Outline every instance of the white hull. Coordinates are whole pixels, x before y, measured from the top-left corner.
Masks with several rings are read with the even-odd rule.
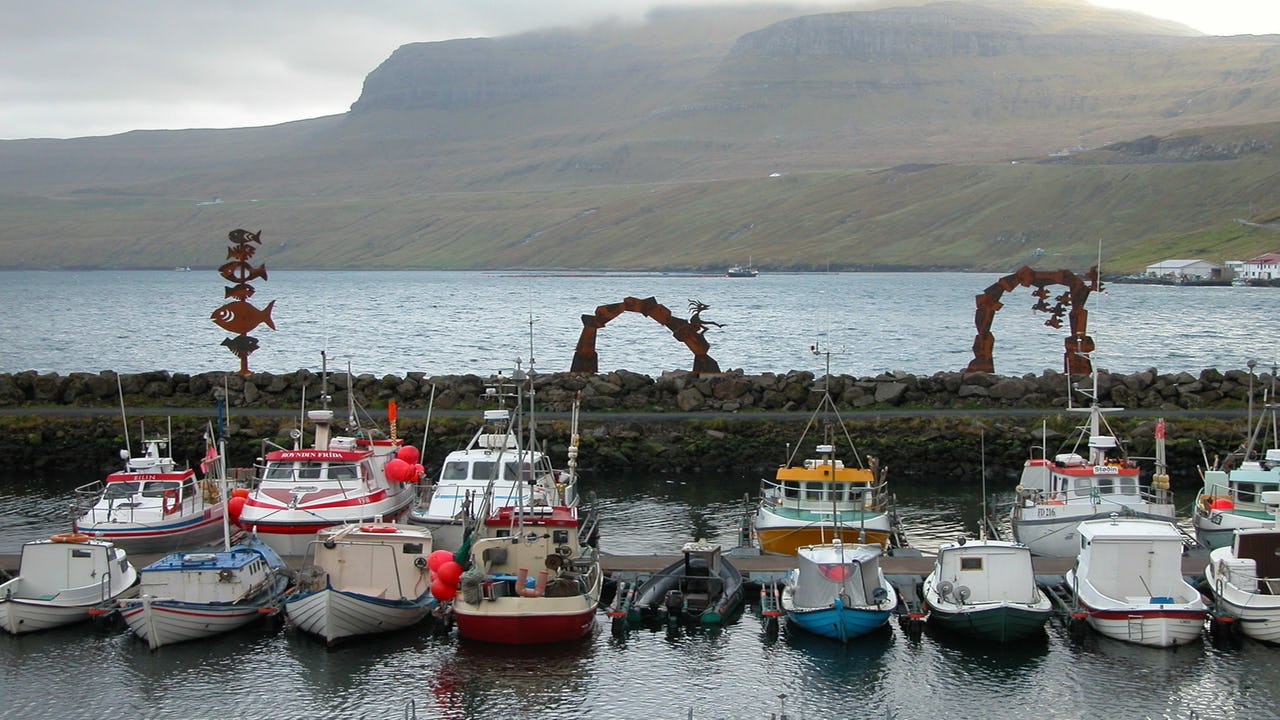
[[[88,612],[92,605],[60,605],[34,600],[5,599],[0,596],[0,628],[12,634],[19,634],[44,630],[88,620],[90,616]]]
[[[168,645],[209,637],[238,629],[264,616],[257,606],[216,606],[205,604],[183,602],[170,599],[153,599],[148,595],[122,606],[121,615],[130,629],[153,649]]]
[[[1053,557],[1075,557],[1080,549],[1079,524],[1084,521],[1109,519],[1112,513],[1119,512],[1122,516],[1164,521],[1172,525],[1176,522],[1173,505],[1151,505],[1143,507],[1125,506],[1122,511],[1114,505],[1104,504],[1074,508],[1070,505],[1058,506],[1057,512],[1063,514],[1052,518],[1035,518],[1036,508],[1015,508],[1012,520],[1012,529],[1015,542],[1026,545],[1034,555]]]
[[[1271,592],[1280,590],[1280,581],[1258,578],[1256,566],[1252,565],[1241,576],[1232,568],[1233,564],[1238,565],[1233,547],[1224,547],[1211,552],[1209,562],[1205,570],[1206,581],[1215,599],[1215,612],[1235,618],[1240,629],[1246,636],[1262,642],[1280,644],[1280,596]],[[1264,587],[1268,592],[1259,592]]]
[[[419,623],[430,613],[433,601],[428,593],[414,600],[393,601],[327,588],[314,592],[293,596],[285,604],[289,622],[301,630],[319,637],[330,643],[350,637],[377,634],[407,628]]]
[[[127,559],[125,551],[106,542],[85,539],[82,535],[72,539],[59,539],[67,536],[55,535],[54,539],[29,542],[23,546],[18,576],[0,585],[0,628],[14,635],[43,630],[90,619],[90,609],[109,606],[117,598],[128,597],[137,593],[138,572]],[[67,582],[79,583],[67,588]]]

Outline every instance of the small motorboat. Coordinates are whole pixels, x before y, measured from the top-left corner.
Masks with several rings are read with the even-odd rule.
[[[540,450],[532,433],[536,423],[529,423],[530,438],[520,438],[523,408],[519,406],[514,410],[503,407],[484,411],[483,422],[464,449],[451,451],[446,457],[435,482],[422,488],[418,505],[409,514],[408,521],[429,528],[435,549],[460,550],[467,530],[483,525],[490,508],[513,506],[580,506],[577,470],[577,404],[575,400],[567,468],[554,468],[550,457]],[[512,390],[503,377],[490,389],[503,404]],[[583,542],[594,542],[594,516],[585,512]],[[518,373],[511,379],[522,381],[528,377]]]
[[[294,591],[283,600],[289,624],[322,639],[330,645],[343,639],[398,630],[412,626],[423,620],[438,603],[432,595],[427,559],[432,551],[432,539],[428,530],[407,524],[344,525],[321,531],[309,547],[306,566],[297,572]]]
[[[846,544],[879,543],[884,549],[901,543],[887,482],[887,469],[873,456],[863,457],[858,453],[830,394],[827,382],[822,381],[823,395],[797,442],[789,447],[787,462],[776,470],[775,477],[761,480],[760,493],[752,521],[755,536],[761,552],[796,556],[799,547],[819,545],[839,540]],[[824,426],[825,436],[816,447],[816,457],[804,458],[800,454],[809,430],[820,424]],[[830,352],[813,351],[827,356],[827,379],[830,375]],[[844,444],[838,453],[837,442]]]
[[[351,436],[332,435],[333,411],[324,409],[307,412],[314,425],[314,445],[309,448],[279,449],[267,453],[256,488],[242,500],[229,500],[230,517],[244,530],[255,534],[283,556],[302,556],[320,530],[348,524],[394,522],[406,515],[417,500],[415,487],[420,471],[418,450],[393,438],[374,438],[371,432],[355,427]]]
[[[118,601],[120,614],[132,631],[152,648],[209,637],[242,627],[266,614],[275,614],[291,583],[285,563],[271,547],[253,536],[225,549],[172,553],[143,568],[138,597]]]
[[[651,576],[632,590],[620,584],[609,614],[615,621],[614,632],[618,632],[623,621],[629,626],[719,625],[728,621],[742,603],[744,592],[742,574],[722,553],[720,545],[698,539],[682,546],[682,558]]]
[[[1202,472],[1203,485],[1193,506],[1192,520],[1198,542],[1211,550],[1231,546],[1235,541],[1235,530],[1256,529],[1270,530],[1276,526],[1278,505],[1264,501],[1263,493],[1280,491],[1280,438],[1276,435],[1280,424],[1280,405],[1275,384],[1277,373],[1273,367],[1269,400],[1255,420],[1251,413],[1248,436],[1237,451],[1217,460]]]
[[[138,572],[129,561],[125,550],[107,541],[94,539],[82,533],[59,533],[48,539],[25,543],[21,549],[18,576],[0,585],[0,628],[15,635],[90,620],[92,611],[109,608],[115,600],[137,592]]]
[[[192,468],[179,468],[166,449],[172,445],[168,438],[143,439],[144,454],[134,457],[127,448],[119,451],[125,467],[101,480],[75,488],[75,495],[79,513],[75,526],[76,531],[111,542],[133,553],[167,552],[213,543],[221,536],[224,507],[216,484],[210,479],[199,480]]]
[[[1050,599],[1036,584],[1030,549],[1023,544],[994,540],[961,541],[944,544],[939,548],[933,571],[925,578],[921,593],[930,624],[981,639],[1005,643],[1044,633],[1044,628],[1053,611]]]
[[[1090,407],[1068,409],[1088,414],[1088,421],[1077,428],[1073,447],[1050,458],[1043,452],[1048,442],[1040,441],[1041,457],[1031,457],[1025,462],[1011,512],[1012,539],[1028,546],[1034,555],[1072,557],[1079,551],[1080,541],[1077,526],[1084,521],[1105,520],[1114,513],[1166,522],[1172,527],[1176,520],[1174,502],[1163,457],[1165,425],[1162,419],[1156,423],[1157,466],[1149,485],[1143,484],[1138,463],[1125,455],[1119,441],[1106,422],[1104,414],[1120,410],[1098,405],[1097,374],[1095,370]],[[1076,452],[1087,447],[1087,456]]]
[[[781,595],[781,606],[789,625],[812,633],[844,642],[868,634],[885,626],[898,604],[897,594],[879,566],[883,548],[878,544],[851,544],[836,540],[828,544],[800,547],[797,553],[798,567],[792,571]]]
[[[1084,521],[1078,527],[1082,546],[1074,568],[1066,573],[1065,580],[1072,593],[1075,612],[1092,628],[1107,637],[1148,646],[1165,647],[1189,643],[1201,637],[1208,611],[1199,591],[1184,579],[1181,571],[1182,537],[1170,523],[1144,518],[1122,518],[1114,514],[1111,519]]]
[[[467,567],[460,577],[460,588],[453,600],[453,614],[460,637],[492,643],[527,645],[570,641],[588,636],[595,626],[595,615],[604,582],[597,551],[582,536],[578,508],[570,506],[506,506],[488,516],[483,536],[470,542]],[[433,593],[446,600],[453,587],[436,587],[433,579]],[[449,577],[447,564],[435,570],[445,584]]]
[[[1206,581],[1214,601],[1214,616],[1232,618],[1234,625],[1246,636],[1262,642],[1280,644],[1280,521],[1276,521],[1271,528],[1242,528],[1234,531],[1233,544],[1212,550],[1205,571]],[[1280,491],[1267,491],[1259,500],[1273,506],[1280,503]]]

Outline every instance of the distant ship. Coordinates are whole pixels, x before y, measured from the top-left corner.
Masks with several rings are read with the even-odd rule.
[[[758,270],[753,267],[750,261],[746,266],[736,265],[729,268],[726,273],[726,277],[745,277],[752,278],[758,276]]]

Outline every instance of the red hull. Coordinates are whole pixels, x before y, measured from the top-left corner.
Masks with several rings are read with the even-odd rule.
[[[563,615],[513,615],[469,614],[458,612],[455,606],[455,619],[459,635],[468,639],[492,643],[514,645],[544,644],[569,641],[584,637],[590,633],[595,623],[595,608],[580,613]]]

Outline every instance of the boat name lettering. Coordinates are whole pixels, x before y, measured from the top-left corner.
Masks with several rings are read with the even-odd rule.
[[[344,460],[344,453],[331,451],[325,451],[307,450],[305,451],[282,451],[278,457],[282,460]]]
[[[1050,508],[1042,508],[1037,508],[1037,517],[1043,518],[1050,517],[1056,517],[1056,509]]]
[[[1095,465],[1093,468],[1093,474],[1115,474],[1119,473],[1119,468],[1115,466],[1105,465]]]

